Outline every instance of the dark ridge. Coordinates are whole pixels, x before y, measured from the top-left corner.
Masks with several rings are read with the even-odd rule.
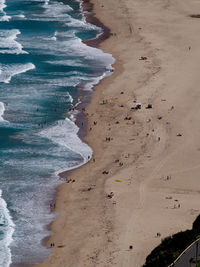
[[[200,14],[193,14],[189,16],[192,18],[200,18]]]

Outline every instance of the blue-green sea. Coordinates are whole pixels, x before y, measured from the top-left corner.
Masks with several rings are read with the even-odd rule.
[[[20,266],[24,263],[34,264],[42,261],[50,254],[50,249],[42,245],[41,240],[50,234],[46,226],[57,216],[50,212],[49,204],[52,200],[57,186],[61,181],[58,176],[59,172],[70,169],[83,164],[91,157],[92,152],[91,148],[80,140],[77,134],[79,129],[75,122],[79,109],[80,95],[87,91],[92,91],[93,86],[99,82],[102,78],[112,73],[113,57],[96,48],[90,47],[81,41],[93,39],[102,34],[102,29],[86,22],[81,0],[0,0],[0,267]]]

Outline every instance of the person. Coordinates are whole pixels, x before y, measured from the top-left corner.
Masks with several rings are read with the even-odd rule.
[[[111,193],[106,196],[111,199],[114,195],[114,193],[112,191]]]

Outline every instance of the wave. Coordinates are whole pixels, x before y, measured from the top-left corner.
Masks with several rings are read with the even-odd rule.
[[[57,34],[57,30],[52,37],[44,38],[42,39],[46,40],[50,40],[57,41],[57,36],[56,38]]]
[[[59,46],[55,47],[55,49],[60,50],[62,49],[63,52],[67,51],[72,53],[78,57],[81,58],[98,61],[100,64],[101,65],[106,66],[111,69],[112,68],[111,66],[114,62],[115,61],[111,54],[105,53],[101,50],[97,48],[88,46],[82,42],[83,41],[79,38],[75,38],[69,41],[61,41]]]
[[[18,74],[23,73],[29,71],[27,70],[35,69],[35,65],[31,63],[26,63],[28,64],[20,64],[4,65],[0,65],[0,82],[8,83],[10,82],[12,77]]]
[[[86,163],[91,158],[92,154],[92,150],[86,143],[82,142],[80,138],[78,137],[78,133],[79,129],[74,122],[73,123],[70,119],[66,118],[66,119],[62,121],[58,121],[56,125],[53,126],[43,130],[39,133],[41,136],[49,139],[53,142],[61,146],[67,147],[70,150],[80,155],[82,159],[82,161],[78,164],[72,167],[68,167],[68,170],[70,170],[78,167]]]
[[[71,18],[70,17],[70,22],[65,23],[66,26],[76,28],[81,28],[83,31],[83,29],[86,30],[94,30],[98,32],[98,33],[102,33],[103,32],[102,28],[99,27],[93,24],[88,23],[83,19],[84,20],[79,20]]]
[[[69,99],[70,103],[73,103],[73,98],[69,93],[68,91],[67,94],[67,95]]]
[[[12,29],[14,30],[1,30],[0,33],[0,53],[5,54],[28,54],[27,52],[23,50],[23,46],[18,42],[16,40],[18,35],[22,33],[17,29]]]
[[[24,14],[20,14],[18,15],[13,15],[13,18],[17,18],[24,19],[26,18]]]
[[[49,44],[45,41],[47,40],[43,40],[39,37],[37,38],[40,43],[40,48],[43,54],[47,55],[66,56],[66,52],[68,54],[72,54],[73,56],[73,60],[66,60],[68,59],[45,61],[51,64],[64,65],[66,66],[72,64],[72,66],[80,66],[84,64],[90,64],[88,65],[94,64],[94,69],[96,64],[96,60],[98,63],[98,68],[105,67],[105,65],[107,69],[112,69],[112,65],[115,61],[111,54],[105,53],[101,50],[94,47],[87,46],[87,45],[83,43],[81,39],[75,36],[69,36],[69,40],[63,40],[64,37],[65,39],[67,34],[63,32],[58,32],[56,35],[57,41],[51,43],[51,52],[49,49]],[[31,49],[37,49],[37,44],[39,43],[32,43],[26,45]],[[84,60],[94,61],[92,62],[86,62],[82,63],[83,61]]]
[[[96,85],[103,79],[106,77],[110,76],[112,74],[113,70],[113,68],[103,73],[101,76],[91,79],[91,81],[87,81],[84,85],[83,87],[85,91],[91,91],[94,87]],[[112,73],[111,71],[112,69]]]
[[[1,0],[0,3],[0,11],[2,12],[5,7],[6,7],[5,2],[5,0]]]
[[[3,102],[0,102],[0,122],[4,122],[2,121],[6,122],[6,120],[4,120],[3,115],[4,115],[5,107]]]
[[[66,21],[67,18],[70,18],[70,16],[66,13],[73,10],[70,6],[61,2],[54,2],[50,4],[49,1],[45,1],[45,4],[43,5],[44,11],[42,14],[33,15],[28,19],[32,20],[49,21]]]
[[[8,21],[12,18],[11,17],[7,15],[4,13],[3,12],[3,16],[0,17],[0,21]]]
[[[46,63],[53,65],[63,66],[76,67],[83,67],[86,65],[82,62],[78,61],[78,59],[74,60],[67,59],[65,60],[60,60],[46,61]]]
[[[14,232],[15,226],[14,222],[13,222],[8,209],[7,210],[7,205],[5,201],[2,197],[2,192],[0,189],[0,239],[1,243],[0,250],[0,266],[3,267],[9,267],[12,262],[11,257],[11,252],[9,247],[12,241],[13,241],[12,236]]]
[[[9,15],[8,17],[4,10],[4,8],[6,8],[7,7],[5,3],[5,0],[0,0],[0,21],[9,21],[11,17]]]
[[[48,5],[49,1],[50,0],[44,0],[44,5]]]

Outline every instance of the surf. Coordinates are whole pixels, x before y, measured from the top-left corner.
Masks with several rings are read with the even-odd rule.
[[[13,240],[12,236],[13,236],[15,225],[13,221],[9,211],[7,207],[7,205],[5,201],[2,197],[2,192],[0,189],[0,244],[1,242],[0,251],[0,266],[5,267],[9,267],[12,262],[11,257],[11,252],[10,247],[9,247]]]

